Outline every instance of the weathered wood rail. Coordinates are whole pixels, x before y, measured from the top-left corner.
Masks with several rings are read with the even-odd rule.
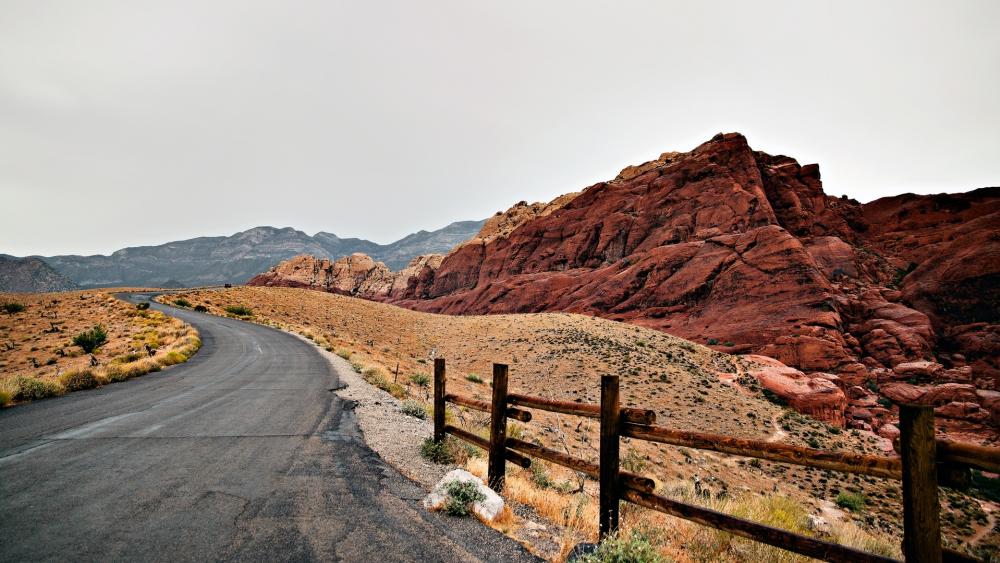
[[[442,441],[448,434],[488,451],[488,486],[501,493],[505,485],[505,462],[530,468],[532,455],[599,480],[599,531],[602,539],[618,528],[621,500],[807,556],[834,562],[889,562],[893,559],[766,525],[658,495],[652,479],[619,469],[620,437],[636,439],[796,465],[902,481],[904,528],[902,547],[906,562],[979,561],[962,553],[941,547],[939,486],[967,487],[971,468],[1000,473],[1000,449],[935,439],[932,407],[903,404],[900,408],[900,458],[823,450],[656,426],[656,413],[648,409],[620,407],[618,375],[601,376],[601,405],[575,403],[508,393],[508,366],[494,363],[491,402],[446,393],[446,360],[439,358],[434,363],[434,441]],[[600,420],[599,464],[535,444],[506,436],[507,418],[529,423],[533,416],[528,408]],[[445,423],[447,402],[490,414],[490,438],[485,438]]]

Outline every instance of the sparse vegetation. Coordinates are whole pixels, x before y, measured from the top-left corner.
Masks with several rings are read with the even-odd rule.
[[[92,353],[106,343],[108,335],[107,331],[102,324],[97,324],[90,329],[79,333],[73,339],[73,344],[80,347],[86,353]]]
[[[26,309],[25,305],[21,303],[15,302],[4,302],[0,307],[6,314],[11,315],[22,312]]]
[[[191,303],[187,300],[183,298],[178,298],[180,299],[175,299],[173,302],[176,306],[184,308],[189,308],[191,307]]]
[[[465,481],[451,481],[445,487],[445,492],[447,496],[447,500],[443,507],[443,511],[447,514],[451,516],[461,517],[469,514],[474,503],[484,500],[486,497],[479,489],[476,483]]]
[[[483,383],[483,381],[481,377],[474,373],[471,373],[466,376],[467,380],[473,383],[479,384]]]
[[[337,348],[335,353],[338,356],[346,360],[350,360],[353,353],[352,351],[345,348]]]
[[[658,563],[666,561],[646,535],[637,530],[633,529],[628,531],[623,530],[616,533],[607,538],[600,544],[595,552],[584,556],[577,560],[582,563]]]
[[[253,311],[252,308],[242,305],[232,305],[224,307],[226,312],[239,317],[249,317],[253,315]]]
[[[61,385],[57,383],[36,378],[23,376],[17,378],[16,383],[18,389],[18,393],[15,397],[16,400],[37,400],[62,395],[65,391]]]
[[[454,463],[456,457],[453,444],[451,440],[447,439],[440,442],[436,442],[431,438],[427,438],[423,443],[421,447],[421,455],[426,459],[437,464],[449,464]]]
[[[860,512],[864,507],[866,503],[866,498],[862,493],[840,492],[837,496],[835,501],[837,505],[853,512]]]
[[[427,419],[427,412],[424,406],[416,400],[407,400],[402,403],[401,408],[401,413],[420,419]]]
[[[419,373],[411,376],[410,380],[416,385],[422,388],[428,387],[430,383],[430,378],[427,374]]]

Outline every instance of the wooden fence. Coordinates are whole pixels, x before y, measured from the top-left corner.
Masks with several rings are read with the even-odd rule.
[[[506,461],[527,468],[535,456],[599,480],[599,531],[602,539],[619,527],[619,502],[629,502],[743,537],[821,560],[844,562],[889,562],[893,559],[784,530],[655,494],[653,479],[619,469],[619,442],[624,437],[803,466],[902,481],[904,528],[902,551],[907,562],[978,561],[962,553],[941,547],[938,485],[961,489],[969,487],[971,468],[1000,473],[1000,449],[935,439],[933,407],[910,405],[900,406],[900,458],[818,450],[804,447],[666,428],[655,424],[655,411],[620,406],[618,376],[601,376],[601,405],[559,401],[508,392],[508,366],[499,363],[493,366],[491,403],[446,392],[446,360],[439,358],[434,361],[434,440],[440,442],[449,434],[488,451],[488,486],[501,493],[504,488]],[[594,463],[532,443],[506,436],[507,418],[529,423],[532,415],[528,408],[600,420],[599,463]],[[490,414],[490,436],[488,440],[446,423],[445,412],[447,402]]]

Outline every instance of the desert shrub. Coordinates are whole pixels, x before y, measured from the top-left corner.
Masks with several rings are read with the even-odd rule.
[[[620,460],[620,466],[627,471],[635,473],[640,473],[646,466],[646,460],[640,453],[633,449],[628,449]]]
[[[449,464],[454,463],[456,457],[453,443],[447,439],[440,442],[436,442],[431,438],[427,438],[423,443],[421,447],[421,455],[426,459],[437,464]]]
[[[427,419],[427,412],[424,406],[416,400],[407,400],[402,403],[401,408],[401,413],[420,419]]]
[[[225,307],[225,311],[231,314],[238,316],[252,316],[253,314],[252,308],[242,305],[233,305]]]
[[[467,380],[471,382],[479,384],[483,383],[483,381],[481,377],[474,373],[471,373],[466,376]]]
[[[620,531],[606,538],[593,553],[584,556],[578,559],[581,563],[657,563],[665,561],[647,535],[635,529],[628,531]]]
[[[150,303],[148,302],[141,302],[137,304],[136,305],[136,309],[140,311],[144,311],[149,309],[150,307]]]
[[[204,305],[200,304],[194,307],[194,311],[199,312],[205,313],[208,312],[208,308]]]
[[[862,494],[858,493],[842,492],[837,495],[835,501],[837,505],[853,512],[858,512],[863,509],[866,503],[866,497]]]
[[[544,464],[535,460],[533,460],[530,466],[530,471],[532,475],[532,480],[536,486],[542,489],[546,489],[552,487],[554,484]]]
[[[19,390],[16,379],[14,378],[7,378],[5,379],[0,379],[0,407],[6,406],[12,402],[17,395]]]
[[[6,406],[13,400],[11,394],[4,390],[0,390],[0,407]]]
[[[459,517],[465,516],[470,513],[471,505],[486,498],[476,483],[467,481],[451,481],[445,487],[445,491],[447,499],[443,507],[444,512],[449,515]]]
[[[173,301],[174,304],[180,307],[186,308],[190,308],[191,307],[191,303],[185,299],[184,298],[180,298]]]
[[[337,348],[335,354],[338,356],[346,360],[350,360],[351,356],[352,356],[353,352],[347,349],[343,348]]]
[[[99,381],[93,372],[88,369],[68,371],[60,376],[59,381],[66,391],[75,391],[94,388],[99,385]]]
[[[84,352],[89,354],[107,342],[107,330],[99,324],[88,330],[81,332],[74,337],[72,341],[74,345],[79,346]]]
[[[9,315],[12,315],[18,313],[23,312],[26,308],[24,304],[16,302],[4,302],[0,307],[3,311]]]
[[[707,344],[711,346],[717,345],[719,344],[719,340],[715,338],[710,338],[707,340]]]
[[[351,364],[352,370],[359,374],[363,372],[364,368],[365,367],[361,364],[357,362],[352,362]]]
[[[428,387],[430,382],[430,377],[426,374],[419,373],[411,376],[410,380],[415,384],[421,387]]]
[[[103,374],[105,379],[110,383],[119,382],[128,379],[127,370],[123,366],[123,364],[109,364],[104,370]]]
[[[36,400],[61,395],[64,393],[62,386],[56,383],[35,378],[22,376],[17,378],[18,395],[14,398],[18,400]]]
[[[406,390],[400,385],[394,382],[388,380],[383,371],[379,368],[374,366],[366,369],[362,372],[363,379],[369,383],[385,391],[398,398],[404,398],[406,395]]]

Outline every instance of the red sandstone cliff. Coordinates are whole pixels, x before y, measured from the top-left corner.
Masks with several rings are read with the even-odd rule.
[[[301,285],[397,303],[417,310],[457,314],[562,311],[590,314],[652,327],[731,352],[764,354],[800,370],[788,392],[801,388],[830,400],[802,409],[838,422],[846,414],[852,426],[876,430],[894,419],[890,404],[871,390],[905,383],[914,399],[939,405],[957,432],[974,431],[983,436],[980,422],[1000,422],[1000,401],[992,396],[998,380],[1000,256],[1000,190],[993,188],[955,195],[921,196],[905,195],[864,204],[824,194],[818,166],[753,151],[740,134],[724,134],[687,153],[664,153],[658,160],[624,169],[618,177],[543,205],[521,204],[488,221],[480,235],[441,257],[417,259],[402,273],[388,276],[373,263],[363,267],[375,281],[358,281],[350,268],[347,282],[323,280],[306,283],[282,273],[283,264],[250,282],[259,285]],[[966,385],[959,390],[939,384]]]

